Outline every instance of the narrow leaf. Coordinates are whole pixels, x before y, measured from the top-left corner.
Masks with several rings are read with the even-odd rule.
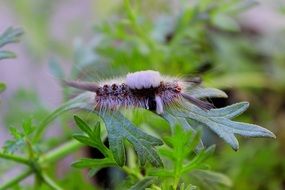
[[[106,167],[117,166],[115,161],[109,158],[99,159],[82,158],[81,159],[71,164],[73,165],[70,166],[77,168],[102,168]]]
[[[93,135],[92,131],[89,127],[82,119],[77,116],[74,116],[74,119],[78,127],[83,131],[88,134],[88,136],[92,137]]]
[[[10,43],[15,43],[19,41],[19,37],[23,34],[23,30],[22,29],[9,27],[9,28],[4,31],[4,32],[0,37],[0,47],[2,47],[7,44]]]
[[[96,148],[98,148],[98,146],[99,146],[97,142],[95,142],[91,139],[88,137],[84,135],[78,134],[74,134],[73,137],[74,138],[80,142],[89,146]]]
[[[195,87],[191,89],[188,89],[190,90],[186,93],[188,94],[195,98],[201,99],[202,98],[209,98],[213,97],[218,98],[226,98],[228,97],[226,93],[218,89],[214,88],[207,88]]]
[[[101,139],[100,127],[100,123],[98,122],[97,122],[93,131],[90,128],[83,120],[76,116],[76,121],[77,125],[81,125],[80,128],[88,131],[89,135],[90,136],[88,136],[81,134],[73,134],[73,137],[80,142],[87,145],[98,149],[105,157],[109,157],[110,153],[109,149],[105,146]]]
[[[0,50],[0,60],[7,59],[16,58],[16,54],[10,51],[6,51],[2,50],[1,52]]]
[[[147,177],[139,181],[134,185],[132,187],[131,186],[129,190],[144,190],[148,187],[152,185],[154,181],[154,178],[152,177]]]
[[[24,134],[24,135],[28,136],[29,135],[33,132],[32,119],[30,118],[28,119],[27,119],[23,122],[22,126]]]
[[[238,102],[240,103],[233,104],[229,106],[223,108],[215,109],[211,110],[208,114],[212,116],[213,117],[225,117],[229,119],[236,117],[245,111],[249,107],[249,103],[247,102]]]

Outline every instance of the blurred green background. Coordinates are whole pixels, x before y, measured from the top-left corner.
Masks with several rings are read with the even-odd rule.
[[[24,119],[32,116],[37,122],[48,112],[55,108],[68,97],[67,92],[63,90],[57,78],[76,79],[93,81],[123,74],[132,71],[147,69],[157,70],[162,73],[181,77],[202,76],[205,85],[222,89],[228,93],[229,99],[212,99],[217,108],[239,101],[249,101],[251,105],[248,111],[238,119],[258,124],[273,131],[277,135],[277,140],[240,138],[241,147],[236,153],[213,135],[205,136],[208,143],[217,143],[218,147],[214,157],[209,162],[214,170],[227,174],[235,182],[232,189],[265,190],[280,190],[285,189],[285,55],[285,2],[281,0],[254,1],[250,0],[224,0],[218,1],[202,0],[198,1],[174,0],[138,0],[128,3],[119,0],[109,1],[49,0],[20,0],[14,1],[0,0],[0,33],[10,26],[18,26],[24,29],[25,33],[20,44],[9,47],[18,55],[17,59],[0,62],[0,80],[6,83],[8,89],[1,95],[0,128],[0,147],[9,137],[7,128],[19,125]],[[49,128],[46,136],[50,144],[55,144],[66,138],[71,134],[69,125],[63,119]],[[63,182],[73,179],[88,181],[81,176],[80,171],[75,171],[65,175],[69,169],[62,168],[56,173]],[[2,169],[3,180],[17,172],[17,168],[10,174]],[[143,118],[136,118],[136,122],[145,122]],[[152,127],[162,122],[154,120]],[[74,189],[77,184],[67,184]],[[60,132],[62,137],[54,136]]]

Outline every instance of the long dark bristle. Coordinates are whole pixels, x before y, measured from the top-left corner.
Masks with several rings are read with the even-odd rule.
[[[79,89],[88,91],[95,92],[98,90],[99,86],[96,84],[91,82],[87,82],[73,81],[67,81],[63,80],[63,84],[71,87]]]
[[[187,94],[182,93],[182,96],[190,102],[195,105],[204,110],[209,110],[215,107],[214,106],[214,105],[208,102],[203,101],[195,98]]]

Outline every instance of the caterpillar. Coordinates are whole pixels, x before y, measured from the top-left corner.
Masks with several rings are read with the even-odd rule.
[[[94,108],[99,110],[103,109],[114,110],[124,107],[139,107],[154,111],[158,114],[163,114],[165,107],[174,104],[178,104],[182,105],[185,100],[195,105],[204,110],[209,110],[214,107],[211,103],[203,101],[193,97],[187,93],[187,88],[200,83],[200,79],[184,80],[178,78],[166,76],[162,76],[158,71],[147,70],[145,71],[140,71],[128,74],[124,77],[98,83],[94,82],[72,81],[64,81],[65,84],[71,87],[87,91],[94,92]]]

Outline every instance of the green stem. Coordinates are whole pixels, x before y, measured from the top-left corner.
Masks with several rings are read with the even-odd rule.
[[[26,143],[29,155],[30,160],[31,159],[34,159],[34,153],[32,145],[29,139],[27,138],[25,138],[25,143]]]
[[[32,189],[36,190],[40,189],[42,184],[42,180],[41,176],[37,175],[34,175],[34,188]]]
[[[44,157],[39,160],[39,164],[51,163],[75,151],[84,145],[75,140],[72,140],[50,151]],[[24,179],[34,172],[32,169],[30,169],[16,177],[0,186],[0,190],[3,190],[17,184]],[[31,166],[31,162],[24,158],[19,157],[14,155],[9,155],[1,153],[0,154],[0,158],[2,158],[15,161],[21,163]],[[48,185],[54,189],[58,190],[62,189],[56,185],[48,176],[44,175],[43,179]]]
[[[173,185],[174,189],[177,189],[181,176],[183,163],[183,159],[182,159],[179,157],[178,157],[175,162],[174,175],[174,183]],[[179,149],[177,150],[176,151],[176,155],[180,155],[184,153],[180,152],[183,150]]]
[[[89,96],[84,93],[83,94],[76,97],[77,98],[72,99],[64,104],[62,105],[57,109],[45,118],[36,129],[34,137],[32,142],[36,142],[40,140],[43,134],[43,133],[48,125],[50,123],[59,115],[69,110],[81,107],[81,108],[85,106],[84,103],[85,101],[86,103],[86,97],[88,100]]]
[[[22,164],[29,165],[30,165],[30,163],[28,159],[15,155],[8,154],[2,153],[0,153],[0,158],[1,158],[14,161]]]
[[[65,111],[65,106],[62,106],[57,109],[51,114],[43,120],[37,128],[35,132],[35,133],[34,137],[33,142],[36,142],[40,140],[43,133],[45,129],[48,125],[48,124],[54,120],[57,116]]]
[[[43,180],[51,189],[56,190],[63,190],[59,185],[46,174],[45,173],[41,173],[43,174],[41,175]]]
[[[162,190],[162,189],[154,184],[152,184],[151,187],[152,189],[157,190]]]
[[[140,173],[135,171],[135,169],[130,168],[126,166],[124,166],[122,167],[123,171],[125,171],[128,175],[132,175],[136,177],[136,178],[141,180],[142,178],[143,180],[143,177]]]
[[[67,142],[60,146],[52,150],[42,157],[39,161],[40,165],[42,163],[50,163],[55,161],[79,149],[79,148],[84,146],[85,145],[75,140],[69,140],[71,141]]]
[[[9,181],[5,183],[0,186],[0,190],[5,190],[13,186],[18,184],[21,181],[27,177],[32,174],[32,170],[28,169],[30,170],[27,170],[21,174],[17,176]]]

